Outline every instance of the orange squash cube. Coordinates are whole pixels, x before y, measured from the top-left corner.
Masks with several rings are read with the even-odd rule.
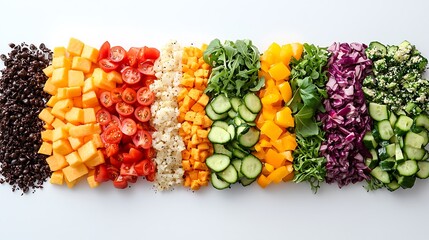
[[[84,108],[95,107],[99,105],[98,99],[96,93],[94,91],[90,91],[88,92],[83,94],[82,97],[82,105]]]
[[[67,52],[71,54],[72,55],[76,56],[80,56],[84,47],[84,43],[79,40],[75,38],[70,38],[67,49]]]
[[[79,164],[82,164],[82,160],[79,155],[76,151],[73,151],[73,152],[65,156],[65,158],[67,162],[70,166],[75,166]]]
[[[90,46],[85,44],[82,51],[81,56],[82,57],[87,59],[94,63],[97,63],[99,52],[99,50]]]
[[[92,159],[98,155],[97,149],[93,141],[89,141],[79,148],[78,151],[79,155],[84,163]]]
[[[63,169],[62,170],[67,181],[72,182],[83,176],[88,173],[88,168],[83,164],[77,164],[79,165],[72,166],[68,166]]]
[[[39,149],[38,152],[39,154],[50,155],[52,154],[52,144],[47,142],[42,142],[42,144]]]
[[[74,70],[69,70],[68,73],[68,87],[83,87],[84,85],[84,74],[82,71]]]
[[[53,50],[53,55],[54,59],[56,57],[66,56],[66,51],[65,47],[55,47]]]
[[[54,141],[52,145],[53,147],[53,152],[64,156],[72,152],[73,152],[73,150],[68,140],[66,139],[59,139],[61,140]]]
[[[52,184],[61,185],[63,184],[64,176],[63,172],[60,170],[52,172],[50,180],[51,185]]]
[[[38,118],[40,119],[46,123],[48,124],[52,124],[52,122],[53,122],[55,118],[51,113],[49,108],[45,108],[39,113]]]
[[[89,73],[91,69],[92,63],[90,60],[82,57],[79,57],[75,56],[74,58],[73,56],[71,67],[74,70],[78,70],[83,72],[84,73]]]
[[[68,70],[65,68],[58,68],[53,71],[51,79],[51,83],[56,87],[58,88],[63,87],[67,87],[68,85]]]

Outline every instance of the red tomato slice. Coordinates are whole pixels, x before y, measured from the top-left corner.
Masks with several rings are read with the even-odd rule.
[[[113,103],[117,103],[122,101],[122,94],[123,90],[120,88],[116,88],[111,91],[111,99]]]
[[[108,58],[109,56],[110,47],[110,43],[107,41],[105,42],[104,42],[100,48],[99,53],[99,55],[97,61],[98,62],[102,59]]]
[[[143,157],[143,153],[138,150],[135,148],[131,147],[129,151],[129,153],[125,153],[123,154],[124,160],[123,158],[124,163],[134,163],[140,161]]]
[[[98,123],[103,126],[105,126],[111,122],[111,114],[105,109],[101,109],[97,112],[96,117],[97,123]]]
[[[100,97],[100,101],[103,106],[107,108],[111,107],[113,104],[111,97],[111,93],[106,91],[101,93],[99,99]]]
[[[114,166],[119,169],[121,166],[123,162],[123,154],[121,153],[119,153],[115,155],[110,157],[109,160],[110,164]]]
[[[154,64],[152,60],[145,60],[147,61],[140,62],[138,65],[138,71],[143,74],[146,75],[151,75],[151,76],[155,75]]]
[[[125,180],[130,183],[136,183],[138,178],[138,176],[124,176]]]
[[[107,168],[108,175],[109,179],[113,181],[119,176],[119,172],[118,168],[114,167],[116,166],[108,165]]]
[[[134,164],[122,163],[120,170],[120,175],[125,176],[138,176],[136,171],[134,167]]]
[[[127,117],[133,114],[134,110],[134,107],[124,102],[118,102],[120,103],[116,103],[116,111],[122,116]]]
[[[129,66],[134,67],[137,65],[138,60],[138,56],[140,49],[140,48],[135,47],[131,47],[127,53],[127,55]]]
[[[127,103],[130,104],[132,104],[136,102],[137,100],[137,95],[136,91],[131,88],[125,88],[122,94],[122,100]]]
[[[99,183],[108,181],[109,180],[109,176],[106,165],[104,164],[100,164],[102,165],[98,165],[95,169],[95,173],[94,175],[95,181]]]
[[[113,182],[114,187],[120,189],[125,189],[128,185],[128,183],[126,179],[121,175],[117,176],[116,178]]]
[[[134,113],[135,116],[138,121],[143,122],[148,122],[150,120],[151,116],[151,111],[149,107],[143,106],[139,106],[141,107],[137,107]]]
[[[132,136],[136,133],[137,129],[135,121],[129,118],[127,118],[122,121],[121,131],[126,135],[131,136]]]
[[[160,55],[160,51],[158,49],[150,47],[145,47],[144,50],[144,55],[145,59],[150,59],[154,60],[158,59]]]
[[[137,56],[137,63],[138,63],[142,62],[146,60],[144,56],[145,47],[146,49],[147,47],[145,46],[141,48],[140,49],[140,50]]]
[[[152,137],[147,131],[143,130],[138,130],[136,134],[134,135],[133,139],[133,143],[138,147],[140,147],[144,149],[148,149],[152,147]]]
[[[155,157],[156,156],[156,152],[154,148],[150,147],[152,148],[147,149],[143,149],[143,158],[146,158],[151,159]]]
[[[153,163],[150,160],[146,159],[139,162],[134,166],[136,173],[140,176],[146,176],[150,174],[152,170],[153,166],[152,168]]]
[[[99,66],[106,72],[110,72],[117,69],[119,65],[120,64],[111,61],[107,59],[101,59],[99,62]]]
[[[123,47],[119,46],[113,46],[115,47],[111,47],[110,50],[109,58],[112,62],[119,63],[123,61],[126,56],[126,51]]]
[[[139,103],[140,104],[144,106],[149,106],[154,102],[155,98],[155,94],[147,87],[141,87],[137,92],[137,100]]]
[[[152,173],[150,173],[150,174],[146,176],[146,180],[150,182],[153,182],[154,181],[156,177],[156,173],[154,172]]]
[[[115,144],[120,142],[122,137],[122,133],[118,126],[112,126],[107,129],[101,134],[102,139],[104,139],[104,142],[112,144]]]
[[[104,144],[105,148],[106,156],[109,157],[110,157],[118,153],[119,152],[119,148],[118,144],[114,144],[106,143]],[[101,139],[104,141],[104,138]]]
[[[122,77],[123,81],[129,84],[135,84],[141,81],[141,76],[140,72],[136,69],[129,66],[122,69]]]

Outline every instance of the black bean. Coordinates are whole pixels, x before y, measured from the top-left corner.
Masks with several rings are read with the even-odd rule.
[[[52,53],[50,49],[46,48],[45,44],[40,44],[38,49],[33,43],[29,45],[24,43],[16,45],[10,42],[9,46],[13,49],[7,54],[1,54],[0,58],[4,63],[5,68],[1,70],[0,87],[0,184],[7,183],[12,186],[12,191],[20,190],[25,193],[38,188],[42,188],[44,183],[50,175],[50,170],[46,162],[46,157],[36,153],[41,144],[40,134],[43,124],[37,117],[39,113],[43,108],[48,99],[49,95],[43,92],[43,87],[47,77],[43,74],[42,69],[48,66],[52,57]]]

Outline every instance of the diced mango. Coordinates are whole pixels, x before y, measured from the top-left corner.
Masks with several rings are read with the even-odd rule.
[[[42,70],[47,77],[51,77],[54,70],[54,67],[51,65],[49,65],[49,66],[45,68]]]
[[[94,63],[97,63],[99,53],[98,49],[97,49],[85,44],[82,51],[81,56],[82,57],[87,59]]]
[[[46,142],[52,142],[53,138],[53,130],[44,130],[46,131],[42,131],[41,134],[41,139]]]
[[[52,61],[52,65],[54,69],[62,68],[69,69],[70,69],[71,65],[70,59],[64,56],[59,56],[61,57],[54,57]]]
[[[52,107],[57,103],[59,99],[58,100],[57,96],[51,96],[47,103],[46,104],[47,106]]]
[[[96,123],[96,115],[94,109],[95,108],[84,108],[83,111],[84,118],[83,123],[87,124],[90,123]]]
[[[53,55],[54,59],[56,57],[66,56],[66,51],[65,47],[55,47],[53,50]]]
[[[84,47],[84,43],[79,40],[75,38],[70,38],[67,49],[67,52],[75,56],[80,56]]]
[[[52,154],[52,144],[47,142],[42,142],[42,144],[39,149],[38,152],[39,154],[50,155]]]
[[[78,151],[79,155],[84,163],[92,159],[97,156],[97,149],[93,141],[89,141],[79,148]]]
[[[84,144],[84,140],[83,137],[68,137],[69,142],[71,146],[74,149],[72,150],[76,150]]]
[[[96,93],[94,91],[90,91],[88,92],[83,94],[82,97],[82,104],[84,108],[95,107],[99,105],[98,99]]]
[[[84,74],[82,71],[74,70],[69,70],[68,73],[68,87],[83,87],[84,85]]]
[[[53,96],[54,94],[55,96],[57,92],[57,88],[52,82],[52,78],[49,78],[45,83],[43,90],[45,92]]]
[[[65,158],[67,162],[70,166],[76,166],[76,165],[84,163],[82,161],[82,160],[79,155],[76,151],[73,151],[73,152],[65,156]]]
[[[87,178],[87,182],[90,187],[91,188],[95,188],[99,186],[101,184],[99,183],[95,180],[95,170],[90,170],[92,171],[89,171]]]
[[[68,164],[64,156],[55,153],[47,158],[46,157],[46,162],[47,162],[49,166],[51,171],[55,171],[60,170],[65,167],[69,165]]]
[[[70,136],[75,137],[83,137],[89,135],[91,135],[97,133],[94,128],[94,124],[85,124],[83,125],[72,127],[69,129],[69,132]]]
[[[85,164],[86,166],[91,167],[95,167],[106,162],[105,161],[104,154],[100,151],[102,150],[97,150],[97,153],[95,157],[91,159],[86,161]]]
[[[68,138],[69,135],[68,130],[66,126],[62,126],[64,127],[55,128],[53,131],[53,142],[58,141],[56,140],[64,139]]]
[[[62,169],[63,172],[66,179],[70,182],[72,182],[77,179],[83,176],[88,173],[88,168],[83,164],[77,164],[79,165],[64,167],[66,168]]]
[[[93,78],[91,77],[87,78],[84,82],[84,85],[82,91],[82,93],[86,93],[88,92],[97,90],[97,88],[94,84]]]
[[[75,124],[84,123],[84,113],[83,109],[74,107],[68,111],[65,115],[65,119],[69,122]]]
[[[39,113],[38,117],[43,121],[48,124],[52,124],[52,122],[53,122],[55,118],[51,113],[49,108],[45,108]]]
[[[92,62],[88,59],[82,57],[78,57],[76,56],[74,57],[73,58],[71,68],[74,70],[78,70],[83,72],[84,73],[89,73],[91,70]]]
[[[59,87],[67,87],[68,85],[68,70],[65,68],[59,68],[54,70],[52,75],[51,82],[54,86]]]
[[[62,171],[60,170],[52,172],[51,176],[50,181],[51,184],[62,185],[63,183],[64,175]]]
[[[64,156],[72,152],[73,152],[73,150],[68,140],[66,139],[59,139],[61,140],[54,141],[52,145],[53,145],[53,149],[54,153],[57,153]]]

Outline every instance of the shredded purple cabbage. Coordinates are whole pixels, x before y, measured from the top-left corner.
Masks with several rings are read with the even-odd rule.
[[[331,54],[328,64],[328,73],[329,79],[326,85],[328,98],[324,100],[325,113],[321,113],[317,116],[323,124],[326,141],[322,143],[320,150],[322,155],[327,158],[326,169],[326,182],[329,183],[337,182],[340,188],[351,183],[359,182],[369,178],[369,174],[370,170],[365,165],[364,158],[371,156],[363,144],[363,137],[366,132],[371,129],[371,120],[365,102],[365,98],[362,89],[362,85],[363,79],[371,72],[371,61],[367,59],[365,53],[366,45],[357,43],[335,43],[327,49]]]

